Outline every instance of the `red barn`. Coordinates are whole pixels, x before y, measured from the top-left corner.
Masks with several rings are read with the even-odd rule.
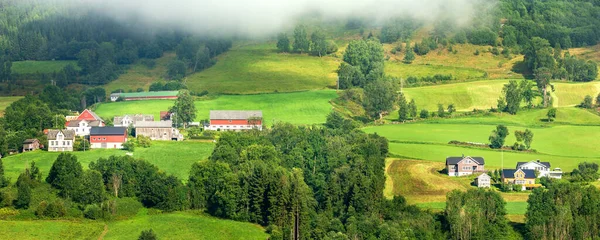
[[[90,142],[91,148],[116,148],[120,149],[123,148],[123,144],[127,141],[127,127],[92,127],[90,131]]]
[[[90,110],[86,109],[77,117],[77,120],[97,121],[105,122],[100,118],[100,117]]]
[[[262,124],[263,118],[262,111],[224,111],[210,111],[210,125],[208,126],[208,130],[235,131],[255,129],[262,130]]]

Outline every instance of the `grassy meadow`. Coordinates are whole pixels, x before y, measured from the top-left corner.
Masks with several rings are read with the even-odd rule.
[[[81,220],[72,221],[64,220],[7,221],[0,221],[0,239],[99,239],[137,239],[141,231],[152,229],[159,239],[209,239],[213,240],[238,239],[267,239],[268,236],[261,227],[253,224],[220,219],[195,212],[179,212],[164,214],[148,214],[146,209],[142,209],[138,215],[130,219],[109,222],[105,223],[101,221]]]
[[[168,63],[176,57],[174,53],[166,53],[160,58],[156,59],[156,66],[153,68],[149,68],[143,64],[139,61],[135,64],[130,66],[130,67],[125,73],[120,75],[119,78],[105,85],[104,87],[108,93],[109,93],[115,90],[122,89],[126,91],[130,90],[134,91],[139,88],[142,88],[146,91],[148,91],[149,87],[152,83],[163,79],[163,76],[166,75]]]
[[[65,67],[70,64],[74,66],[75,68],[79,70],[79,68],[77,65],[77,61],[17,61],[12,63],[11,69],[13,73],[24,74],[48,73],[59,72]]]
[[[132,156],[137,159],[143,159],[155,165],[160,169],[169,174],[173,174],[183,180],[187,180],[192,163],[208,159],[214,147],[214,143],[209,143],[190,141],[177,142],[165,141],[153,141],[151,148],[145,148],[137,147]],[[11,178],[12,183],[16,181],[19,175],[29,165],[31,161],[35,161],[45,177],[48,173],[53,163],[60,153],[54,152],[48,152],[39,150],[34,152],[30,152],[9,156],[2,159],[6,176]],[[115,149],[94,149],[83,152],[73,152],[77,157],[82,166],[87,169],[90,162],[95,161],[100,158],[106,158],[112,155],[116,155],[120,156],[125,155],[127,151]]]
[[[0,117],[3,116],[4,112],[4,111],[9,105],[18,100],[22,98],[24,98],[20,96],[13,96],[9,97],[0,97]]]
[[[321,58],[304,54],[277,53],[274,41],[268,43],[244,43],[236,44],[232,49],[218,57],[217,65],[186,77],[186,83],[190,89],[199,92],[207,90],[211,93],[247,94],[281,92],[289,92],[305,90],[313,90],[331,88],[335,87],[337,78],[336,71],[340,63],[338,59],[327,56]]]
[[[454,79],[461,80],[474,79],[483,78],[485,72],[482,70],[471,68],[460,67],[452,66],[434,65],[424,64],[406,64],[401,62],[395,61],[385,61],[385,70],[388,75],[405,79],[410,76],[419,77],[417,78],[424,77],[433,76],[437,74],[448,75],[452,75]]]
[[[288,93],[246,95],[222,95],[213,99],[196,101],[197,117],[197,121],[208,119],[210,110],[262,110],[265,122],[269,126],[275,122],[288,122],[294,124],[316,124],[325,122],[327,114],[331,111],[332,107],[329,101],[337,97],[336,91],[332,90],[322,90],[318,91],[312,91]],[[159,112],[167,110],[173,105],[173,101],[169,100],[153,100],[149,101],[133,101],[109,103],[104,103],[98,106],[95,112],[100,116],[104,118],[111,118],[117,115],[141,113],[150,114],[154,114],[157,119],[159,116]]]

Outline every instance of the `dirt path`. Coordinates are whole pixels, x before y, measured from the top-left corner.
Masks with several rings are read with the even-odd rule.
[[[108,226],[106,223],[104,226],[104,229],[100,236],[99,235],[98,240],[103,240],[104,236],[107,234],[108,230]]]

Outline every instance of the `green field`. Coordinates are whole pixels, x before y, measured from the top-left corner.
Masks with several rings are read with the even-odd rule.
[[[317,57],[304,54],[297,54],[277,53],[274,43],[246,43],[232,47],[232,49],[218,57],[217,65],[186,77],[186,83],[190,89],[199,92],[207,90],[211,93],[232,93],[239,94],[285,92],[289,92],[305,90],[313,90],[330,88],[335,86],[337,77],[336,71],[339,65],[339,60],[332,57]]]
[[[332,107],[328,101],[338,96],[336,92],[332,90],[322,90],[318,91],[313,91],[289,93],[246,95],[221,95],[215,99],[199,101],[195,102],[197,110],[197,116],[196,120],[201,121],[209,118],[209,110],[263,110],[264,123],[269,126],[275,122],[287,122],[295,124],[316,124],[325,122],[327,114],[331,111]],[[168,110],[174,103],[170,100],[153,100],[149,101],[134,101],[107,103],[102,104],[94,111],[100,116],[104,118],[111,118],[118,115],[142,113],[147,114],[154,114],[157,119],[159,116],[159,112]]]
[[[523,215],[526,213],[528,204],[526,203],[528,202],[506,202],[506,208],[507,214],[512,215]],[[421,203],[417,204],[417,206],[428,209],[442,211],[444,210],[446,206],[446,202],[429,202],[427,203]]]
[[[17,61],[12,63],[12,67],[11,69],[13,73],[24,74],[48,73],[58,72],[62,70],[66,65],[72,64],[76,69],[80,69],[79,68],[76,61]]]
[[[494,125],[501,124],[513,126],[536,127],[548,127],[558,125],[575,125],[600,126],[600,117],[592,112],[578,108],[557,108],[557,118],[551,123],[546,122],[548,109],[539,109],[523,110],[519,111],[517,115],[512,115],[504,113],[492,113],[480,115],[473,117],[458,117],[446,119],[434,119],[426,121],[429,123],[441,123],[464,124]]]
[[[4,111],[9,105],[18,100],[24,97],[18,96],[14,96],[12,97],[0,97],[0,116],[3,116],[4,112]]]
[[[129,69],[125,73],[120,75],[117,79],[105,85],[104,87],[108,93],[109,93],[115,90],[122,89],[126,91],[132,90],[134,91],[141,88],[147,91],[152,83],[163,79],[163,76],[165,76],[167,71],[167,67],[168,63],[176,57],[174,53],[166,53],[160,58],[156,59],[156,66],[151,69],[144,65],[139,61],[135,64],[131,65]]]
[[[405,79],[410,76],[419,77],[417,78],[424,77],[433,76],[437,74],[448,75],[452,75],[454,79],[460,80],[475,79],[484,77],[485,72],[481,70],[472,68],[456,67],[452,66],[432,65],[409,64],[405,64],[401,62],[393,61],[385,61],[385,70],[388,75]]]
[[[261,227],[253,224],[220,219],[193,212],[180,212],[165,214],[147,215],[145,208],[134,218],[125,220],[108,222],[104,237],[100,237],[105,229],[105,223],[101,221],[82,220],[78,221],[56,220],[16,221],[0,221],[0,239],[137,239],[141,231],[151,229],[155,232],[159,239],[213,239],[217,240],[224,239],[268,239],[268,236]]]
[[[173,174],[183,180],[187,180],[191,166],[195,162],[208,159],[215,144],[190,141],[177,142],[161,141],[153,141],[151,148],[136,148],[133,157],[137,159],[143,159],[155,165],[160,169],[169,174]],[[6,176],[10,178],[12,182],[16,181],[19,174],[28,166],[31,161],[35,161],[37,165],[45,176],[49,171],[53,163],[59,154],[55,152],[48,152],[39,150],[38,151],[19,154],[3,158],[4,167]],[[73,152],[78,158],[84,169],[88,168],[89,163],[103,157],[106,158],[112,155],[125,155],[126,151],[122,150],[108,149],[96,149],[84,152]]]

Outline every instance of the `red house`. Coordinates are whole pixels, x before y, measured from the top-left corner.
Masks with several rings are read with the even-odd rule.
[[[233,131],[247,130],[254,129],[262,130],[262,124],[263,118],[262,111],[210,111],[210,125],[208,126],[208,130]]]
[[[115,148],[119,149],[123,148],[123,144],[127,141],[127,127],[92,127],[90,131],[90,135],[89,140],[92,149],[103,148],[105,149],[110,148]]]

